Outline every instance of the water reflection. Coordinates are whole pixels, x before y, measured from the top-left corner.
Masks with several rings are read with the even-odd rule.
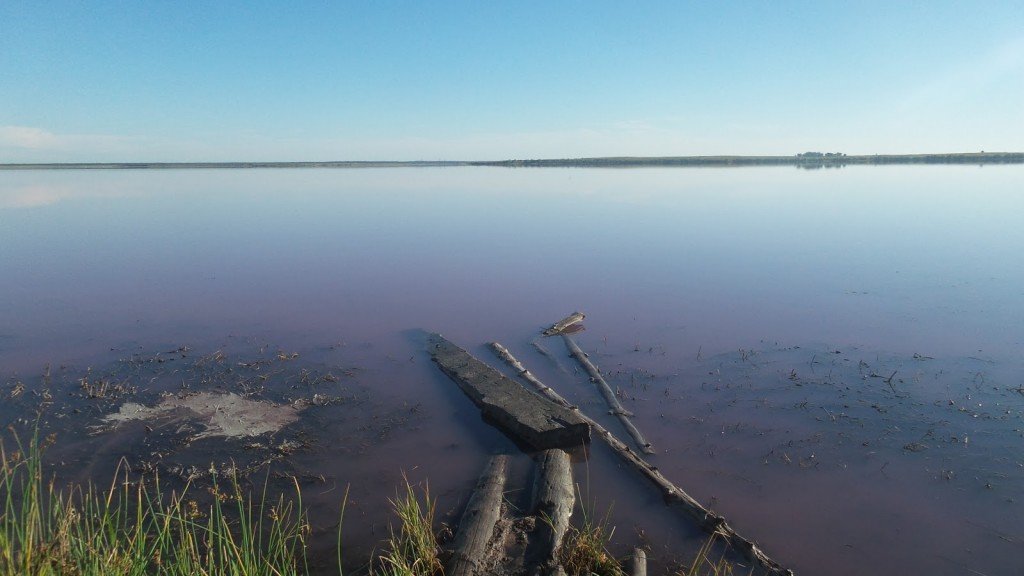
[[[396,439],[387,462],[358,454],[345,461],[352,475],[370,484],[392,486],[403,464],[416,465],[454,503],[490,448],[503,445],[460,400],[450,388],[403,335],[410,327],[435,330],[468,347],[494,340],[522,348],[539,329],[576,309],[587,313],[587,330],[577,338],[609,370],[645,369],[666,379],[683,372],[676,386],[695,385],[695,365],[726,352],[797,345],[820,350],[857,348],[863,356],[977,357],[1000,366],[1017,366],[1024,323],[1024,269],[1017,265],[1024,232],[1018,223],[1024,172],[1019,166],[913,166],[801,171],[788,168],[611,170],[455,168],[419,169],[3,172],[0,178],[0,366],[5,374],[36,374],[48,363],[88,367],[137,350],[192,348],[212,353],[233,338],[303,351],[341,342],[357,353],[363,386],[421,407],[432,431]],[[695,408],[681,402],[661,425],[655,408],[646,410],[651,433],[686,459],[661,458],[683,484],[726,502],[750,502],[742,482],[720,480],[723,473],[746,474],[749,461],[724,464],[688,453],[698,440],[681,435]],[[797,526],[829,526],[851,510],[839,505],[800,511]],[[832,471],[804,491],[822,497],[860,484]],[[773,526],[769,507],[746,513],[743,530],[759,539],[758,527]],[[883,544],[865,536],[875,515],[851,523],[850,536],[876,549]],[[790,537],[809,542],[827,531],[796,528],[771,540],[782,548]],[[918,500],[894,522],[910,531],[913,514],[938,514]],[[838,559],[809,553],[803,561],[814,573]],[[311,454],[306,467],[329,466],[339,478],[348,472]],[[564,381],[570,374],[544,364],[534,370]],[[610,498],[619,491],[596,480],[594,491]],[[443,463],[423,458],[440,450],[449,456]],[[764,483],[782,491],[786,484],[776,476]],[[643,497],[619,496],[647,510]],[[585,381],[569,391],[585,400]],[[893,492],[889,485],[856,501]],[[898,550],[877,554],[892,561]]]
[[[1019,167],[852,167],[842,171],[799,172],[785,169],[701,170],[513,170],[493,169],[93,172],[20,172],[3,174],[0,219],[0,313],[27,350],[101,350],[113,340],[188,339],[198,333],[331,334],[342,327],[373,339],[413,326],[455,329],[478,341],[495,325],[515,332],[578,308],[586,310],[609,339],[666,338],[680,350],[727,351],[762,339],[867,344],[887,349],[1011,354],[1020,344],[1022,270],[1015,264],[1024,233],[1014,220],[1021,208]]]

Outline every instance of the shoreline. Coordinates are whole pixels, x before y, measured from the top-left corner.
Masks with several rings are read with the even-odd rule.
[[[799,168],[836,168],[849,165],[980,164],[1024,164],[1024,152],[980,152],[974,153],[850,155],[843,154],[776,156],[681,156],[659,157],[609,157],[546,159],[516,159],[489,161],[345,161],[251,162],[136,162],[114,163],[0,163],[0,170],[117,170],[172,169],[334,168],[341,169],[372,168],[455,167],[504,167],[508,168],[555,167],[600,168],[663,167],[732,167],[755,166],[795,166]]]

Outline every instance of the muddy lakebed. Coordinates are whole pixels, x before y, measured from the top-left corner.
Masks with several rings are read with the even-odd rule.
[[[348,566],[357,571],[388,534],[389,503],[404,480],[430,484],[442,523],[453,528],[490,454],[511,453],[512,486],[528,486],[531,458],[492,425],[431,360],[419,330],[438,331],[512,378],[516,376],[485,345],[499,340],[541,379],[625,441],[627,435],[559,338],[539,338],[540,330],[575,309],[587,312],[586,329],[574,335],[657,452],[648,458],[662,473],[798,574],[1012,574],[1024,567],[1024,360],[1024,273],[1016,263],[1024,235],[1016,223],[1024,174],[1013,166],[862,168],[810,172],[791,169],[693,170],[568,170],[438,169],[4,173],[0,183],[0,418],[20,434],[56,434],[47,460],[59,480],[108,482],[119,464],[175,482],[201,482],[230,470],[242,471],[252,485],[286,491],[298,481],[313,527],[313,567],[330,571],[341,496],[351,490],[343,530]],[[659,493],[596,440],[572,462],[582,502],[612,519],[616,554],[644,545],[655,574],[685,563],[704,537],[691,521],[664,506]],[[530,490],[508,491],[508,502],[523,506]]]

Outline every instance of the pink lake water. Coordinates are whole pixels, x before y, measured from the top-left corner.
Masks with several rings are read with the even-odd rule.
[[[1024,169],[1018,166],[913,166],[804,171],[788,167],[725,169],[543,169],[439,168],[315,170],[0,171],[0,379],[34,385],[48,364],[73,375],[114,366],[126,357],[188,347],[198,355],[222,350],[231,358],[246,359],[262,350],[297,352],[308,366],[335,370],[359,409],[311,411],[295,431],[318,439],[289,460],[292,469],[323,479],[305,489],[315,523],[328,531],[344,485],[353,487],[346,538],[358,557],[387,536],[388,504],[405,471],[416,483],[428,479],[444,521],[453,523],[489,453],[516,450],[429,361],[414,330],[437,331],[497,366],[484,344],[500,340],[543,379],[594,416],[604,412],[599,395],[574,367],[557,338],[542,341],[554,361],[529,345],[541,328],[577,309],[586,313],[586,330],[574,337],[603,370],[657,450],[652,463],[798,574],[1012,574],[1024,572],[1024,401],[1021,352],[1024,335],[1024,226]],[[619,554],[638,543],[650,546],[656,572],[685,559],[702,537],[686,521],[662,507],[657,493],[598,444],[574,468],[587,500],[611,511]],[[94,442],[67,467],[105,475],[106,466],[143,445]],[[30,416],[11,403],[0,412],[5,425]],[[525,483],[529,458],[521,454],[514,467]],[[230,457],[199,445],[195,458]],[[168,384],[136,377],[145,392]],[[613,419],[604,424],[625,438]]]

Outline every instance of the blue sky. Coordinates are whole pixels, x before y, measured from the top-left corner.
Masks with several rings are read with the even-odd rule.
[[[622,155],[789,154],[807,150],[877,153],[1024,150],[1024,2],[554,2],[79,2],[3,0],[0,4],[0,162],[41,161],[353,160],[484,159]]]

